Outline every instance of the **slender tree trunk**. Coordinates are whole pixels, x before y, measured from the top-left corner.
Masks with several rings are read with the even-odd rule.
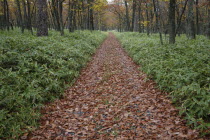
[[[61,28],[59,14],[59,4],[58,4],[60,0],[59,1],[57,0],[52,0],[52,11],[53,9],[52,13],[54,18],[54,22],[56,26],[56,30],[59,31],[61,31]]]
[[[154,30],[156,30],[153,25],[153,21],[152,23],[154,15],[152,10],[148,10],[150,11],[150,25],[149,23],[150,27],[149,25],[151,33],[154,32],[152,33],[157,32]]]
[[[4,0],[4,8],[3,6],[4,10],[4,26],[9,32],[10,26],[10,21],[9,12],[9,8],[7,0]]]
[[[27,9],[28,13],[27,20],[28,22],[27,27],[31,32],[33,34],[32,26],[31,19],[31,5],[29,0],[27,0]]]
[[[174,44],[175,42],[175,10],[176,0],[170,0],[169,9],[169,42],[170,44]]]
[[[6,4],[7,14],[7,30],[9,31],[11,23],[10,25],[10,15],[9,11],[10,13],[9,9],[9,5],[7,0],[6,0]]]
[[[68,26],[69,32],[72,32],[72,11],[71,8],[72,10],[72,5],[73,5],[70,0],[69,0],[69,4],[68,13]]]
[[[195,29],[194,18],[193,5],[194,1],[193,0],[189,0],[188,5],[188,28],[189,38],[191,39],[195,39],[196,37]]]
[[[161,29],[160,21],[159,20],[160,12],[158,13],[159,9],[158,11],[156,10],[161,8],[159,6],[159,1],[158,0],[154,1],[156,0],[153,0],[154,10],[154,11],[156,18],[156,27],[159,33],[160,39],[161,44],[163,45],[163,42],[161,30],[160,27]],[[156,3],[157,2],[157,5]]]
[[[131,30],[133,33],[134,29],[135,20],[136,10],[136,0],[133,0],[133,6],[132,10],[133,8],[132,19],[132,25]]]
[[[210,38],[210,20],[208,20],[208,25],[207,29],[208,31],[207,32],[207,36],[209,40]],[[210,19],[210,4],[209,2],[208,9],[208,19]]]
[[[28,20],[27,22],[28,17],[27,19],[28,14],[27,16],[26,5],[25,0],[22,0],[23,10],[23,24],[24,28],[26,28],[27,30],[28,24]]]
[[[145,27],[143,23],[142,25],[142,31],[144,34],[145,31]],[[145,19],[143,15],[143,13],[141,17],[142,17],[142,21],[144,24],[145,20]]]
[[[92,6],[93,4],[93,0],[90,0],[90,6],[91,4],[90,11],[90,30],[94,30],[94,18],[93,14],[94,12]]]
[[[63,10],[63,1],[58,1],[58,8],[59,18],[60,28],[61,36],[65,35],[64,34],[64,31],[63,18],[62,14]]]
[[[48,21],[47,6],[47,0],[37,0],[37,36],[48,36]]]
[[[56,22],[55,24],[53,16],[52,10],[53,12],[51,3],[52,2],[48,1],[49,8],[48,9],[48,13],[49,15],[48,16],[49,20],[50,24],[49,22],[51,29],[56,29],[56,24],[55,26]]]
[[[82,5],[81,8],[82,6],[82,11],[80,15],[81,15],[81,28],[83,31],[85,27],[84,22],[84,12],[85,8],[84,5],[84,1],[82,1]]]
[[[90,11],[89,13],[90,9],[89,4],[88,7],[87,12],[88,10],[87,15],[87,29],[90,30]]]
[[[73,30],[76,30],[77,28],[76,14],[76,11],[74,10],[73,13]],[[75,8],[77,7],[76,4],[74,4],[74,8],[73,9],[77,9]]]
[[[180,14],[179,18],[177,22],[178,22],[176,29],[176,35],[178,33],[181,25],[182,18],[185,12],[187,6],[188,0],[186,0],[185,3],[185,4],[182,11],[181,16]]]
[[[130,23],[129,12],[127,0],[125,0],[126,14],[126,31],[129,31],[130,29]]]
[[[24,33],[24,25],[23,21],[22,16],[20,5],[20,1],[18,0],[16,0],[17,7],[18,11],[18,16],[21,28],[21,32]]]
[[[148,37],[150,33],[150,25],[149,16],[148,7],[148,3],[146,3],[146,11],[147,25],[147,33]]]
[[[139,27],[139,33],[143,32],[142,31],[141,26],[141,1],[139,1],[139,5],[138,12],[139,19],[138,23]]]
[[[3,28],[4,30],[7,26],[7,14],[6,11],[7,13],[6,4],[6,0],[4,0],[3,3]]]
[[[159,17],[157,9],[159,7],[155,6],[157,5],[155,0],[153,0],[153,6],[156,19],[156,20],[155,24],[156,23],[155,27],[157,30],[158,32],[159,30]]]
[[[198,36],[200,33],[199,19],[199,6],[198,8],[199,4],[198,6],[199,2],[199,0],[196,0],[196,32]]]

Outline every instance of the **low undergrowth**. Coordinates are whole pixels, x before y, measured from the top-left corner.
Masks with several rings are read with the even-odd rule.
[[[149,77],[156,81],[160,89],[169,92],[173,101],[180,110],[180,114],[184,116],[190,126],[192,126],[197,129],[199,129],[205,134],[209,133],[210,123],[210,81],[210,40],[208,40],[204,37],[198,36],[197,40],[187,40],[186,36],[177,37],[177,43],[174,45],[165,44],[160,46],[158,35],[153,35],[149,37],[144,34],[134,33],[115,33],[120,40],[123,46],[136,63],[141,65],[141,70],[148,74]]]
[[[22,34],[17,31],[11,32],[0,32],[0,139],[12,138],[15,139],[20,135],[32,129],[36,126],[40,115],[39,110],[45,102],[49,102],[63,95],[65,89],[74,82],[75,78],[79,75],[81,68],[85,66],[87,62],[96,49],[106,36],[104,33],[93,31],[95,32],[84,31],[72,33],[66,33],[65,36],[60,36],[59,33],[54,32],[50,32],[49,37],[41,37],[39,38],[28,33]]]

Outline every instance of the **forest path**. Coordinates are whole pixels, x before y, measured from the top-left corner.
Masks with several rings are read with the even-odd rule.
[[[184,122],[178,115],[178,111],[172,106],[170,101],[167,97],[167,95],[154,88],[155,84],[151,81],[146,80],[146,75],[138,70],[138,67],[126,53],[125,53],[120,44],[111,32],[108,37],[97,51],[91,62],[88,65],[82,72],[79,78],[76,82],[66,93],[64,99],[56,101],[46,106],[41,122],[41,127],[32,133],[30,139],[70,139],[78,139],[83,140],[87,139],[91,140],[98,139],[113,139],[122,140],[135,139],[139,140],[148,139],[180,139],[196,139],[198,133],[189,129]]]

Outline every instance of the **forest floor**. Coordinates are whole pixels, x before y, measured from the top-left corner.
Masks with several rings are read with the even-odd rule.
[[[111,32],[107,38],[103,43],[87,66],[87,67],[83,69],[79,78],[71,88],[67,90],[63,99],[57,100],[53,103],[47,104],[43,110],[43,116],[41,119],[41,126],[35,131],[31,132],[30,137],[22,136],[21,139],[64,139],[68,140],[75,139],[114,139],[121,140],[136,139],[140,140],[147,139],[180,139],[198,139],[198,132],[190,129],[186,126],[185,121],[178,116],[178,112],[172,104],[167,94],[160,91],[155,87],[155,83],[149,80],[144,73],[139,71],[139,67],[132,60],[122,48],[119,42]]]

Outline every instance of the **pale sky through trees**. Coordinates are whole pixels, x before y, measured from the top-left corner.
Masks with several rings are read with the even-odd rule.
[[[109,3],[113,1],[114,0],[107,0]]]

